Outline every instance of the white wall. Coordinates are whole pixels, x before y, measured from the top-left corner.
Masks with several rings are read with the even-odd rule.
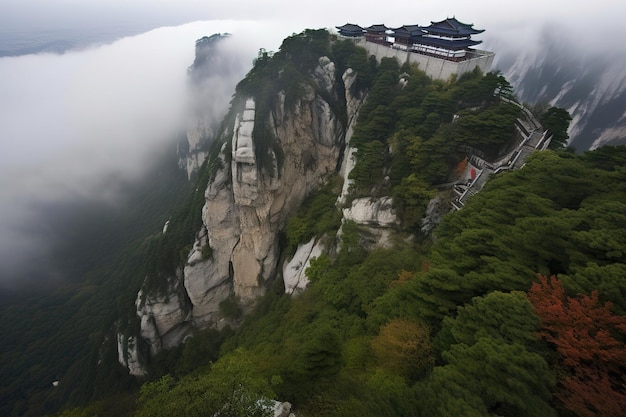
[[[458,62],[443,59],[412,52],[409,52],[366,41],[363,39],[355,39],[356,44],[367,49],[368,54],[376,56],[379,61],[385,57],[395,57],[402,64],[406,62],[414,63],[430,77],[436,79],[448,80],[453,74],[460,75],[466,72],[471,72],[478,66],[483,73],[490,72],[495,54],[487,51],[477,51],[481,56]]]

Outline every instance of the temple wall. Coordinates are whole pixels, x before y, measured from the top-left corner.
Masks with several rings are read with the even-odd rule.
[[[475,67],[479,67],[483,73],[490,72],[495,54],[491,52],[483,51],[475,51],[481,55],[464,61],[456,62],[412,52],[405,51],[366,41],[362,39],[353,39],[356,44],[366,49],[370,55],[374,55],[379,61],[385,57],[398,59],[401,64],[408,61],[415,64],[430,77],[436,79],[448,80],[453,74],[460,75],[464,73],[473,71]]]

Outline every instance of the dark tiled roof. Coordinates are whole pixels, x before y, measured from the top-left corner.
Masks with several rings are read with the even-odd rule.
[[[431,20],[431,25],[427,27],[422,27],[422,29],[430,33],[437,34],[452,35],[467,36],[477,34],[484,32],[484,29],[474,29],[472,24],[467,24],[460,22],[454,17],[437,22],[432,22]]]
[[[336,28],[343,32],[357,33],[361,33],[365,30],[364,29],[358,25],[348,23],[342,26],[336,26]]]
[[[399,31],[403,31],[410,32],[418,30],[421,30],[421,26],[417,25],[403,25],[403,26],[396,28],[392,29],[394,32]]]
[[[422,35],[425,33],[419,25],[405,25],[398,28],[392,29],[396,37],[406,38],[411,37],[417,37]]]
[[[458,50],[463,49],[480,44],[483,41],[479,41],[468,39],[451,40],[445,39],[435,38],[424,36],[416,39],[413,41],[417,44],[420,44],[443,48],[451,50]]]
[[[366,31],[371,32],[384,32],[390,29],[383,24],[375,24],[365,28]]]

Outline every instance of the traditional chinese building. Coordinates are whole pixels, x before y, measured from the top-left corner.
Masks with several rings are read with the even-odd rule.
[[[389,43],[387,39],[388,36],[387,33],[390,29],[385,26],[386,25],[380,24],[376,24],[365,28],[365,37],[366,41],[371,42],[383,44],[387,44]]]
[[[457,76],[471,71],[478,67],[483,73],[490,72],[495,53],[476,49],[475,47],[483,41],[471,39],[485,30],[473,28],[473,24],[462,23],[454,17],[437,22],[431,22],[430,26],[406,25],[391,30],[381,23],[365,28],[350,23],[337,27],[339,35],[349,38],[367,50],[369,54],[376,56],[379,60],[385,57],[396,57],[401,63],[408,62],[417,64],[429,77],[446,80],[453,75]]]
[[[417,38],[422,36],[424,33],[419,25],[405,25],[398,28],[392,29],[393,33],[394,40],[394,44],[397,48],[401,49],[410,50],[414,42]]]
[[[339,32],[339,35],[352,38],[358,37],[362,37],[366,31],[358,25],[348,23],[342,26],[336,26]]]
[[[436,22],[431,22],[430,26],[420,28],[420,33],[414,32],[411,39],[414,51],[428,53],[449,58],[464,58],[470,48],[481,43],[483,41],[476,40],[472,40],[470,36],[484,32],[484,30],[474,29],[472,24],[461,23],[455,17]]]

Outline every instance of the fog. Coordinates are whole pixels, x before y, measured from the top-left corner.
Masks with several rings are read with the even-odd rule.
[[[175,152],[175,142],[185,127],[189,111],[191,91],[186,69],[194,62],[195,40],[207,34],[229,32],[235,35],[219,43],[216,54],[236,70],[221,78],[210,80],[214,85],[206,99],[206,111],[221,117],[227,109],[235,85],[249,69],[260,47],[277,48],[286,34],[272,29],[277,26],[249,22],[209,21],[157,29],[138,36],[125,38],[111,44],[63,54],[45,54],[0,58],[0,277],[3,285],[16,285],[11,280],[24,265],[43,262],[47,249],[45,226],[55,222],[65,204],[80,204],[86,201],[100,201],[104,204],[114,203],[124,185],[137,180],[166,149]],[[238,60],[241,64],[236,67],[231,63]]]

